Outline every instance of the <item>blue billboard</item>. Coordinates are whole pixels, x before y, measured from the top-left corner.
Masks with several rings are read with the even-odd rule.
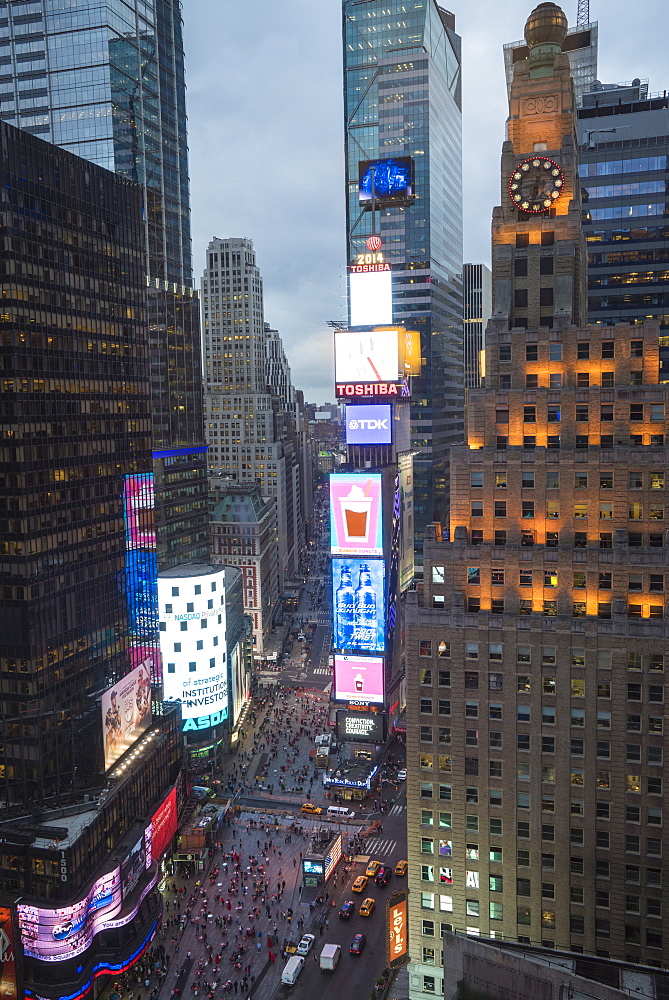
[[[381,559],[332,558],[333,619],[333,647],[339,650],[355,650],[371,652],[381,652],[385,651],[386,631],[385,581],[385,561]]]
[[[373,404],[369,405],[346,405],[346,445],[384,445],[392,443],[392,407],[388,404]]]
[[[155,551],[135,550],[126,553],[126,594],[129,628],[133,636],[151,638],[156,635],[158,622],[157,570],[157,555]]]

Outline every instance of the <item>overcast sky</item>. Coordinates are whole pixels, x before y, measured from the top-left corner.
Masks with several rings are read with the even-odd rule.
[[[332,340],[326,321],[344,317],[345,215],[343,180],[343,133],[340,0],[183,0],[189,133],[194,269],[199,287],[208,242],[213,236],[252,238],[264,283],[265,319],[281,333],[296,387],[304,390],[308,401],[332,400]],[[499,163],[507,109],[502,44],[521,38],[533,0],[441,0],[456,15],[456,28],[463,41],[464,260],[490,262],[489,233],[492,207],[499,202]],[[590,18],[599,22],[599,77],[604,83],[647,78],[654,93],[669,88],[666,49],[669,28],[667,0],[648,0],[642,5],[625,0],[590,0]],[[577,0],[564,0],[562,5],[571,26],[575,23]]]

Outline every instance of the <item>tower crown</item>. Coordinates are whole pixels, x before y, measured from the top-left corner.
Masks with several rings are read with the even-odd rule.
[[[568,22],[565,14],[559,6],[551,2],[545,2],[538,5],[529,16],[525,26],[524,36],[531,51],[536,45],[548,45],[555,46],[561,51],[568,28]]]

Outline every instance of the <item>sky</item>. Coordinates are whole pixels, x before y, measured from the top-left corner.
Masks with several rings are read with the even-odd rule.
[[[199,287],[208,243],[214,237],[246,237],[252,239],[264,285],[265,320],[281,334],[295,384],[310,402],[333,400],[332,333],[326,322],[345,317],[345,227],[341,30],[341,0],[183,0],[194,270]],[[535,3],[528,0],[440,0],[454,15],[463,46],[464,261],[490,263],[490,215],[500,196],[499,163],[508,108],[503,66],[502,44],[522,38],[525,21]],[[599,22],[599,79],[608,83],[648,78],[651,93],[669,89],[665,55],[669,16],[666,0],[648,0],[640,6],[627,0],[590,0],[590,18]],[[571,26],[575,24],[577,0],[561,3]]]

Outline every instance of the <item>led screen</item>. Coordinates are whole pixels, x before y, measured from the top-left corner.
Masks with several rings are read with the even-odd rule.
[[[384,445],[392,443],[392,407],[388,404],[373,404],[371,405],[350,405],[346,407],[345,425],[346,429],[346,445]]]
[[[382,324],[392,324],[393,320],[392,297],[392,273],[390,269],[370,271],[353,271],[349,273],[350,325],[355,326],[370,326]],[[396,371],[393,380],[398,376]],[[366,380],[377,380],[373,377]],[[338,381],[341,376],[337,375]]]
[[[9,1000],[14,1000],[17,996],[17,976],[13,926],[11,910],[7,907],[0,907],[0,996]]]
[[[159,861],[177,830],[178,825],[176,788],[172,788],[163,802],[153,815],[151,822],[151,843],[150,848],[152,860]]]
[[[350,473],[340,474],[330,474],[330,537],[331,553],[337,555],[348,555],[375,556],[383,554],[382,528],[382,501],[381,497],[382,479],[380,474]]]
[[[156,542],[154,508],[154,482],[153,473],[146,473],[126,477],[124,491],[124,508],[126,535],[126,549],[130,550],[155,548]]]
[[[156,591],[157,569],[157,556],[155,551],[143,550],[131,550],[126,553],[126,591],[129,625],[132,635],[150,638],[154,636],[157,628],[157,604]]]
[[[337,731],[338,739],[342,742],[362,742],[376,744],[384,743],[386,737],[385,726],[386,716],[382,713],[339,711],[336,713],[337,719]]]
[[[122,901],[120,866],[104,875],[95,882],[85,898],[71,905],[54,908],[43,908],[25,904],[16,905],[24,955],[46,961],[63,961],[79,955],[89,947],[95,935],[104,929],[110,919],[120,912]]]
[[[337,330],[334,335],[335,357],[335,375],[337,383],[376,382],[388,382],[397,383],[399,375],[398,350],[398,330],[394,328],[389,330],[379,331]]]
[[[408,953],[408,927],[407,892],[401,892],[393,896],[387,903],[387,963],[390,968],[397,968],[407,963],[409,958]]]
[[[335,700],[340,701],[366,702],[372,704],[382,704],[384,700],[384,660],[380,657],[369,657],[349,655],[334,655],[334,676]]]
[[[146,851],[145,836],[143,833],[139,840],[122,863],[121,868],[121,873],[122,895],[124,899],[132,892],[146,868]]]
[[[303,870],[305,874],[315,874],[322,875],[324,871],[324,863],[321,861],[317,862],[305,859],[303,861]]]
[[[111,767],[116,760],[126,751],[151,724],[152,719],[151,696],[151,660],[147,659],[104,693],[101,699],[101,717],[103,733],[105,770]]]
[[[385,562],[381,559],[365,561],[358,558],[332,558],[333,614],[333,647],[339,650],[363,650],[371,652],[383,652],[385,648],[386,618],[385,605]]]
[[[359,166],[359,203],[367,205],[375,200],[377,204],[385,204],[397,201],[405,202],[413,197],[413,165],[411,157],[391,157],[370,161],[360,161]]]

